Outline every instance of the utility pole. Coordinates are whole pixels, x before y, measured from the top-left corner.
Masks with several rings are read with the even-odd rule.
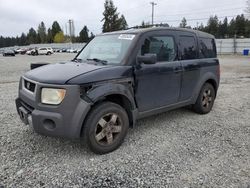
[[[66,37],[68,33],[67,32],[67,23],[65,23],[65,31]]]
[[[157,5],[156,3],[152,2],[149,3],[152,5],[152,25],[154,25],[154,6]]]
[[[75,31],[74,22],[72,19],[69,19],[69,35],[72,43],[72,39],[74,36]]]

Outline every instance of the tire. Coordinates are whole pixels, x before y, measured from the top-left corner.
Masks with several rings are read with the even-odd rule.
[[[122,143],[127,133],[129,126],[129,121],[128,116],[125,110],[120,105],[110,102],[104,102],[97,105],[92,109],[87,118],[84,125],[82,134],[84,143],[87,147],[89,149],[93,152],[97,154],[105,154],[111,152],[119,147]]]
[[[47,52],[47,55],[51,55],[51,52]]]
[[[202,88],[200,92],[196,102],[193,106],[193,110],[197,113],[202,114],[206,114],[210,112],[213,106],[215,98],[215,90],[213,86],[209,83],[205,83]]]

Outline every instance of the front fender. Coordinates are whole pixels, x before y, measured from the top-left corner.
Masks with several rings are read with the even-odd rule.
[[[134,110],[136,107],[134,97],[132,85],[131,83],[116,83],[109,82],[99,85],[93,86],[93,88],[87,92],[86,96],[94,103],[105,98],[107,96],[115,94],[117,95],[121,95],[127,98],[130,102]]]

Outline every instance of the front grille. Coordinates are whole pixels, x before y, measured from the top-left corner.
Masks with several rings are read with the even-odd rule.
[[[36,84],[26,80],[24,80],[24,87],[28,90],[32,92],[36,91],[35,90]]]

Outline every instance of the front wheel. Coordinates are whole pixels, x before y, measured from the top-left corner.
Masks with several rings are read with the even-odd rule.
[[[108,153],[118,148],[122,143],[127,133],[129,126],[129,121],[128,116],[126,112],[120,105],[110,102],[103,102],[94,107],[91,111],[87,118],[83,128],[83,138],[85,143],[89,149],[95,153],[99,154],[103,154]]]
[[[215,90],[213,86],[209,83],[205,83],[202,88],[196,102],[193,106],[193,110],[197,113],[202,114],[206,114],[210,112],[213,106],[215,98]]]

